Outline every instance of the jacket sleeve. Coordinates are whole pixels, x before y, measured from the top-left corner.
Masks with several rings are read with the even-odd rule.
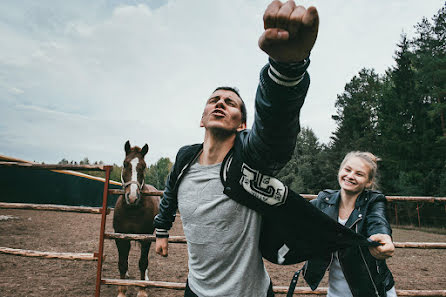
[[[392,236],[392,231],[390,225],[387,220],[386,216],[386,212],[387,202],[385,196],[380,193],[376,198],[371,201],[367,211],[366,220],[366,227],[367,237],[368,237],[374,234],[386,234]]]
[[[297,136],[300,131],[299,118],[301,108],[308,90],[310,79],[306,70],[309,64],[309,59],[306,59],[300,63],[289,64],[279,63],[271,59],[268,64],[261,70],[260,77],[260,82],[257,91],[255,101],[255,116],[253,126],[245,140],[243,150],[244,152],[243,157],[246,162],[262,172],[273,175],[279,171],[290,159],[293,153]]]
[[[182,168],[178,168],[179,164],[178,159],[178,155],[181,153],[178,153],[174,164],[167,178],[165,188],[162,199],[160,201],[159,210],[158,214],[154,217],[154,226],[156,230],[156,237],[168,237],[168,231],[171,227],[176,217],[176,213],[178,205],[177,194],[177,190],[175,187],[179,172]]]

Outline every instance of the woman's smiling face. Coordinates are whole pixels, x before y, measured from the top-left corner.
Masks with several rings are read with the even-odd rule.
[[[360,193],[366,188],[370,187],[372,183],[369,177],[370,168],[367,163],[358,157],[352,157],[346,161],[339,171],[338,176],[338,181],[340,186],[344,191],[352,193]]]

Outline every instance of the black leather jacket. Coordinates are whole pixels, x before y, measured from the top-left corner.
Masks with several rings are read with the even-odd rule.
[[[245,130],[237,133],[233,147],[224,159],[221,168],[221,180],[224,187],[224,193],[237,202],[263,214],[259,246],[263,257],[274,263],[285,265],[304,261],[313,256],[337,250],[342,247],[371,244],[363,236],[335,222],[299,195],[272,176],[287,163],[292,156],[299,127],[299,115],[309,84],[309,77],[306,71],[309,62],[291,65],[278,64],[270,60],[270,65],[265,65],[260,74],[260,81],[255,100],[256,113],[252,130]],[[178,152],[175,163],[167,180],[163,198],[160,203],[159,214],[153,219],[157,237],[167,237],[175,217],[178,205],[177,191],[183,177],[201,151],[202,145],[197,144],[183,147]],[[296,78],[301,77],[300,83],[295,84],[276,82],[284,76]],[[276,77],[278,71],[281,75]]]
[[[367,247],[361,247],[357,246],[342,249],[338,251],[339,260],[346,280],[354,297],[385,297],[387,291],[394,286],[394,279],[384,260],[378,260],[371,255]],[[391,228],[386,218],[386,198],[381,192],[365,190],[358,198],[355,205],[355,208],[348,219],[345,226],[367,237],[378,233],[392,235]],[[305,265],[303,269],[303,274],[306,281],[313,291],[317,288],[332,260],[333,254],[327,254],[326,256],[309,260]],[[319,193],[318,198],[311,201],[314,205],[333,219],[337,221],[339,211],[340,191],[326,190]]]
[[[252,130],[245,130],[238,133],[236,144],[242,152],[244,162],[266,174],[275,174],[287,163],[292,156],[297,136],[300,130],[299,120],[300,110],[303,104],[310,82],[309,76],[306,70],[309,64],[309,58],[300,63],[288,64],[278,63],[270,59],[270,63],[263,67],[260,73],[260,82],[256,93],[255,104],[256,111]],[[173,167],[168,177],[163,197],[160,203],[159,214],[155,217],[154,225],[157,230],[157,236],[162,237],[163,233],[160,229],[169,230],[173,223],[178,205],[177,191],[183,175],[190,166],[195,156],[200,153],[201,144],[182,147],[178,153]],[[283,75],[295,78],[302,77],[298,84],[289,86],[278,84],[273,78],[275,73],[271,69],[270,64]]]

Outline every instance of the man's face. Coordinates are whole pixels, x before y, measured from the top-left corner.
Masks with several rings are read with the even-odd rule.
[[[246,128],[246,123],[242,123],[242,115],[241,110],[242,102],[239,96],[234,92],[227,90],[216,90],[207,101],[200,124],[200,126],[211,130],[216,129],[230,132],[234,132],[242,130]]]

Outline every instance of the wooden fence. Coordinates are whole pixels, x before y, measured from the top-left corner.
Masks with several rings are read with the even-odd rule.
[[[109,189],[108,187],[110,180],[110,173],[112,166],[100,165],[61,165],[39,164],[25,164],[17,162],[0,162],[0,166],[15,167],[24,167],[32,169],[55,169],[59,170],[63,169],[78,170],[105,170],[105,178],[103,196],[103,204],[101,208],[68,206],[60,205],[51,205],[16,203],[6,203],[0,202],[0,208],[12,208],[77,212],[83,212],[101,214],[101,220],[99,241],[97,253],[60,253],[15,249],[4,247],[0,247],[0,252],[3,253],[25,256],[74,260],[93,260],[97,261],[97,271],[95,296],[100,297],[100,285],[122,285],[144,287],[150,287],[180,290],[185,290],[185,283],[179,283],[156,281],[110,279],[102,278],[102,269],[104,245],[104,239],[125,239],[138,241],[147,240],[154,241],[155,237],[151,235],[108,233],[105,232],[106,215],[111,212],[107,205],[108,194],[122,194],[123,190]],[[446,249],[446,243],[408,242],[394,242],[396,248],[429,249]],[[398,296],[446,296],[446,290],[397,290]],[[446,198],[430,197],[412,197],[390,196],[386,198],[390,201],[411,201],[433,203],[435,202],[446,203]],[[327,295],[327,288],[320,288],[314,291],[309,288],[303,287],[297,287],[294,294],[302,294],[323,295]],[[173,243],[185,244],[186,240],[184,236],[171,236],[168,242]],[[275,293],[282,294],[286,294],[288,287],[276,286],[273,289]],[[161,191],[155,192],[144,192],[143,195],[162,195]],[[317,196],[304,194],[303,197],[309,200],[313,199]]]

